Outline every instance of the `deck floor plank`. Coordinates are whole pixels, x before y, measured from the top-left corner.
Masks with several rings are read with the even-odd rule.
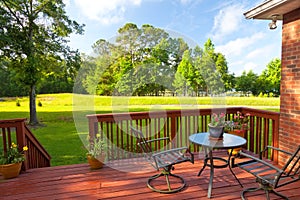
[[[43,168],[27,170],[25,173],[21,173],[17,178],[5,180],[0,176],[0,200],[23,199],[94,199],[125,200],[129,199],[134,200],[157,199],[161,200],[168,199],[207,199],[207,193],[209,178],[209,168],[205,169],[199,178],[197,175],[200,169],[203,165],[203,161],[200,154],[200,160],[198,157],[194,165],[190,163],[183,163],[176,165],[173,173],[184,177],[188,187],[177,193],[171,194],[162,194],[154,192],[147,188],[146,182],[149,177],[157,173],[149,164],[141,160],[132,159],[109,163],[99,170],[90,170],[88,164],[81,164],[62,166]],[[241,188],[228,169],[215,169],[215,174],[213,184],[212,199],[225,200],[236,200],[240,199]],[[300,181],[278,189],[278,191],[286,195],[292,200],[300,199]],[[252,175],[238,168],[233,168],[234,172],[245,188],[257,186]],[[259,191],[254,193],[247,193],[248,200],[265,200],[264,191]],[[272,194],[272,199],[281,199]]]

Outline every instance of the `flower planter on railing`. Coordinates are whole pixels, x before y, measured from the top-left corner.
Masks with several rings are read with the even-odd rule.
[[[244,138],[246,137],[245,133],[246,135],[246,130],[241,130],[236,129],[228,131],[229,134],[231,134],[239,136]],[[235,156],[235,154],[236,156],[241,149],[242,151],[242,147],[237,148],[233,149],[232,154],[233,155]],[[228,152],[230,151],[229,149]]]

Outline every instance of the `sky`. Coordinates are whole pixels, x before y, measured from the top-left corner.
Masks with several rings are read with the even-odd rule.
[[[127,23],[135,23],[139,28],[144,24],[149,24],[155,27],[164,29],[173,37],[182,37],[191,47],[197,45],[202,48],[209,37],[215,46],[215,51],[223,54],[227,60],[229,71],[237,76],[241,75],[243,71],[253,70],[254,73],[260,75],[270,61],[275,58],[281,58],[281,37],[282,21],[277,22],[277,29],[271,30],[267,27],[271,21],[246,19],[243,14],[247,11],[263,2],[265,0],[161,0],[64,0],[67,14],[71,19],[76,21],[81,24],[85,24],[85,31],[83,35],[78,35],[72,34],[69,39],[69,46],[83,53],[88,54],[92,54],[92,46],[98,39],[104,39],[108,41],[116,36],[118,29],[122,27]]]

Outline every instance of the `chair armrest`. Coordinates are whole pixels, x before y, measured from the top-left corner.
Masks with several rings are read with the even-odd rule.
[[[239,167],[247,164],[253,162],[257,162],[267,166],[281,173],[282,172],[284,171],[275,166],[261,159],[250,155],[243,152],[239,152],[239,154],[243,156],[251,159],[252,160],[241,162],[236,164],[236,166],[240,166]]]
[[[177,148],[163,151],[156,153],[155,153],[151,156],[155,156],[153,157],[158,156],[164,154],[166,154],[174,152],[181,152],[182,150],[186,150],[189,148],[185,147],[179,147],[181,148]]]
[[[163,137],[165,138],[160,138],[149,140],[142,142],[137,143],[140,144],[148,144],[153,142],[167,140],[165,141],[170,142],[169,138],[167,137]]]
[[[170,141],[169,137],[163,137],[165,138],[160,138],[148,140],[147,139],[147,143],[149,143],[157,141],[161,141],[165,140],[169,142]]]
[[[266,148],[261,152],[263,152],[269,149],[277,150],[278,151],[289,155],[293,155],[294,154],[287,151],[280,149],[276,147],[270,146],[266,146]]]

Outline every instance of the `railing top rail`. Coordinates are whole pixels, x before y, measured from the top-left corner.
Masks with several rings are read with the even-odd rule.
[[[122,120],[138,119],[145,118],[159,118],[163,116],[181,116],[194,114],[197,115],[210,113],[211,110],[209,109],[201,109],[201,114],[199,109],[194,109],[192,110],[177,110],[157,111],[152,111],[138,112],[118,113],[99,114],[87,115],[87,118],[92,119],[98,118],[98,120],[102,121],[106,121],[111,119],[115,119],[115,121]]]
[[[18,118],[14,119],[6,119],[0,120],[0,127],[4,126],[3,125],[4,123],[7,127],[8,124],[13,124],[19,122],[24,122],[28,119],[24,118]]]
[[[225,112],[229,114],[234,113],[238,112],[236,111],[246,112],[259,117],[267,117],[273,119],[278,119],[280,113],[271,111],[261,110],[257,113],[257,109],[242,107],[225,107],[223,108],[218,108],[190,109],[176,110],[156,111],[134,112],[118,113],[96,114],[87,115],[86,117],[90,120],[93,121],[104,122],[108,122],[126,120],[130,120],[154,118],[161,118],[162,116],[171,117],[169,116],[176,117],[182,116],[199,115],[197,116],[204,115],[209,115],[213,112]]]
[[[39,153],[40,151],[42,155],[45,156],[46,159],[49,160],[51,159],[51,156],[50,155],[42,145],[33,134],[27,126],[25,126],[25,130],[26,138],[27,136],[29,140],[34,144],[35,148],[39,150]]]
[[[259,110],[259,111],[258,113],[257,109],[253,108],[242,107],[242,112],[249,113],[250,115],[254,115],[254,113],[256,117],[266,117],[268,118],[277,120],[279,117],[280,113],[278,112],[271,111],[265,110]]]

